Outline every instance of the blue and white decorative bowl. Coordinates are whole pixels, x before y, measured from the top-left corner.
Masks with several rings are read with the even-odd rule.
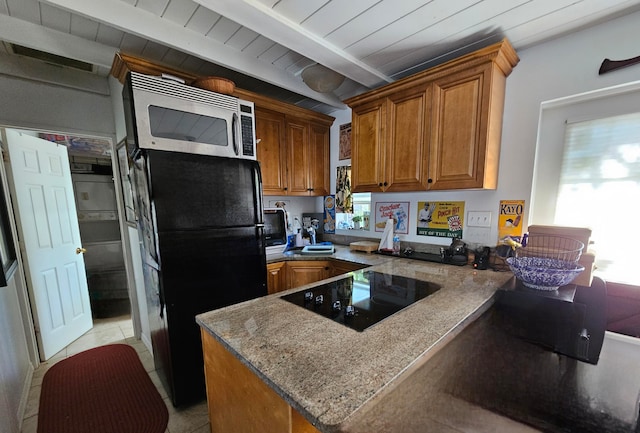
[[[568,284],[576,278],[585,268],[577,263],[550,258],[530,257],[510,257],[505,260],[515,276],[527,287],[538,290],[553,291],[564,285]]]

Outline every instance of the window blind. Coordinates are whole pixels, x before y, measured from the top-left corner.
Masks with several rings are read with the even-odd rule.
[[[640,112],[580,122],[567,123],[565,130],[564,150],[561,168],[554,223],[560,225],[592,228],[597,271],[608,280],[632,284],[640,284],[640,270],[635,259],[635,249],[640,243],[640,231],[637,226],[640,219]]]

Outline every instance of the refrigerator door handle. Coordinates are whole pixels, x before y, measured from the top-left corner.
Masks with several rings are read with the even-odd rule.
[[[253,182],[256,204],[255,202],[256,223],[260,224],[264,227],[263,211],[263,207],[262,184],[261,173],[259,164],[257,164],[254,169],[254,178]]]

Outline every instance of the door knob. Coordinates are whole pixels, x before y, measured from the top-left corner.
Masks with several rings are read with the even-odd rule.
[[[76,248],[76,254],[84,254],[86,251],[86,249],[81,247],[77,247],[79,248]]]

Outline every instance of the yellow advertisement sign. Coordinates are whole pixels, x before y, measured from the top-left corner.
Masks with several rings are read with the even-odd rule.
[[[502,240],[506,237],[516,238],[520,240],[522,233],[522,223],[525,201],[523,200],[501,200],[500,204],[498,222],[498,232],[499,240]]]
[[[464,209],[465,202],[435,202],[424,201],[418,203],[417,230],[417,235],[453,238],[462,238]]]

